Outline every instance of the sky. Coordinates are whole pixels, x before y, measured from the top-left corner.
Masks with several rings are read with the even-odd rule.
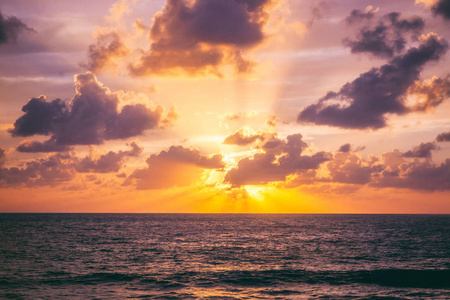
[[[450,213],[450,0],[400,0],[396,1],[334,0],[113,0],[94,1],[16,0],[0,2],[0,212],[265,213]]]

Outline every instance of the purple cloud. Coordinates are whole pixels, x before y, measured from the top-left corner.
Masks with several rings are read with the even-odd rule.
[[[432,11],[435,15],[439,15],[443,17],[446,20],[450,20],[450,1],[448,0],[438,0],[432,7]]]
[[[418,47],[411,48],[404,54],[392,58],[389,63],[362,74],[355,80],[344,85],[339,92],[330,92],[316,103],[303,109],[298,116],[298,123],[310,123],[355,129],[377,129],[387,126],[387,114],[395,114],[400,115],[420,110],[406,106],[405,97],[410,87],[414,85],[426,63],[438,60],[447,51],[448,43],[434,34],[429,34]]]
[[[16,17],[12,16],[8,17],[3,16],[2,12],[0,10],[0,44],[15,42],[20,34],[24,31],[34,32],[34,30],[26,25],[21,20]]]
[[[13,129],[9,131],[14,136],[21,136],[26,137],[36,135],[51,135],[50,139],[42,143],[36,142],[21,144],[16,150],[26,152],[40,152],[67,151],[72,145],[83,145],[102,144],[104,140],[123,139],[140,135],[146,130],[162,127],[167,121],[162,118],[163,109],[159,106],[152,110],[142,104],[128,105],[119,108],[119,99],[117,93],[113,93],[101,84],[92,73],[75,75],[76,94],[69,103],[58,99],[48,102],[44,96],[33,98],[22,108],[24,115],[16,120]]]
[[[436,141],[441,142],[449,142],[450,140],[450,132],[444,132],[440,134],[439,134],[436,139]]]
[[[412,37],[417,37],[426,24],[420,17],[416,16],[406,19],[400,19],[400,13],[392,12],[381,17],[377,25],[372,27],[364,26],[359,32],[356,39],[345,39],[344,44],[351,49],[351,53],[359,53],[366,52],[378,57],[386,58],[390,58],[397,54],[400,54],[405,48],[407,42],[406,38],[409,34]],[[372,11],[364,13],[360,11],[352,11],[352,14],[345,20],[350,24],[354,23],[356,20],[371,19],[374,15]]]
[[[130,67],[131,73],[138,76],[153,74],[173,73],[179,71],[190,73],[212,73],[220,76],[219,67],[224,64],[234,65],[238,72],[247,72],[253,63],[242,58],[242,51],[260,44],[264,39],[263,27],[267,21],[268,15],[264,10],[271,2],[267,0],[198,0],[191,2],[183,0],[168,0],[162,12],[155,16],[149,34],[152,44],[150,50],[142,56],[138,62]]]
[[[438,149],[437,145],[433,142],[428,142],[426,143],[422,143],[418,146],[414,147],[413,149],[403,153],[403,157],[422,158],[430,158],[431,156],[431,151],[434,150]]]
[[[143,149],[135,141],[129,144],[131,149],[126,151],[121,151],[115,152],[111,151],[98,157],[88,155],[83,158],[76,157],[71,153],[59,154],[55,154],[45,158],[41,158],[30,161],[20,166],[7,168],[3,167],[5,159],[4,150],[0,148],[0,187],[21,186],[26,186],[30,187],[35,186],[52,185],[56,185],[73,180],[78,173],[112,173],[120,171],[126,157],[135,157],[141,154]]]

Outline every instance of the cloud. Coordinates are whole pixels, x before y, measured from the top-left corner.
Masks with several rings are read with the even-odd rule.
[[[448,45],[446,41],[440,38],[435,34],[421,37],[422,42],[420,46],[411,48],[404,54],[392,58],[389,63],[362,74],[355,80],[344,85],[339,92],[330,92],[316,103],[306,107],[298,116],[298,123],[310,123],[354,129],[377,129],[387,126],[387,114],[395,114],[400,115],[415,111],[420,111],[420,109],[408,106],[405,100],[408,91],[418,78],[424,66],[427,62],[439,60],[442,55],[446,52]]]
[[[312,170],[298,174],[286,182],[287,187],[297,187],[307,185],[314,185],[327,183],[331,185],[340,184],[348,184],[352,185],[352,190],[356,190],[364,185],[379,188],[400,188],[425,191],[437,191],[450,190],[450,158],[440,164],[434,164],[431,160],[431,150],[437,149],[434,143],[423,143],[410,151],[403,153],[396,149],[393,151],[374,156],[369,156],[366,160],[352,151],[346,152],[336,152],[331,159],[323,164],[319,172]],[[416,159],[418,158],[427,158],[426,160]]]
[[[350,152],[351,149],[351,145],[349,143],[345,143],[347,144],[343,144],[339,149],[338,152]]]
[[[352,150],[353,148],[351,144],[347,143],[339,147],[338,152],[344,152],[346,153],[351,151],[356,152],[361,151],[365,149],[365,146],[360,146],[358,147],[354,150]]]
[[[414,147],[413,149],[403,153],[403,157],[425,158],[431,158],[431,151],[434,150],[438,149],[437,145],[433,142],[429,142],[425,143],[422,143],[418,146]]]
[[[76,172],[72,165],[73,163],[73,157],[68,154],[58,154],[45,158],[38,159],[25,163],[23,167],[0,168],[0,186],[3,187],[15,186],[20,185],[31,186],[54,185],[72,180],[75,176]]]
[[[76,157],[73,153],[55,154],[44,158],[40,158],[27,162],[21,166],[7,168],[3,168],[4,156],[4,150],[0,148],[0,187],[21,186],[33,187],[33,186],[56,185],[69,181],[75,178],[78,173],[109,173],[118,172],[121,168],[126,157],[135,157],[141,155],[143,148],[136,142],[132,142],[128,144],[131,149],[126,151],[120,151],[116,152],[110,151],[106,154],[98,155],[93,152],[83,158]],[[3,154],[3,163],[2,160],[2,152]]]
[[[0,147],[0,167],[2,167],[6,161],[6,150]]]
[[[220,122],[224,124],[227,124],[232,122],[239,123],[243,124],[258,117],[258,113],[256,112],[241,112],[237,113],[227,113],[220,117]]]
[[[446,20],[450,20],[450,1],[446,0],[438,0],[432,7],[432,11],[435,15],[439,15],[443,17]]]
[[[439,134],[436,139],[436,141],[441,142],[449,142],[450,140],[450,132],[444,132],[440,134]]]
[[[359,53],[366,52],[378,57],[389,58],[401,53],[405,49],[406,43],[406,37],[409,35],[416,38],[424,27],[425,23],[420,17],[416,16],[406,19],[400,19],[400,13],[393,12],[383,16],[379,21],[377,25],[372,27],[364,26],[359,32],[355,40],[348,39],[344,39],[344,44],[351,49],[351,53]],[[370,19],[375,15],[370,11],[364,13],[355,9],[346,20],[349,25],[357,21],[355,20]]]
[[[101,144],[104,140],[123,139],[140,135],[146,130],[162,127],[168,120],[163,118],[163,110],[161,106],[151,109],[142,104],[126,105],[119,107],[120,101],[118,92],[114,93],[100,83],[92,73],[88,73],[76,75],[75,80],[76,94],[69,103],[58,99],[48,102],[44,96],[33,98],[22,108],[24,115],[17,119],[14,124],[14,128],[9,131],[13,136],[26,137],[36,135],[51,135],[50,139],[43,143],[35,142],[19,146],[18,151],[34,152],[67,151],[67,146]]]
[[[327,169],[329,172],[329,177],[322,181],[327,181],[340,183],[357,184],[362,185],[371,182],[371,175],[373,171],[373,166],[366,162],[357,155],[349,150],[350,151],[344,152],[340,152],[336,153],[331,161],[326,164]]]
[[[81,173],[91,172],[98,173],[103,173],[118,172],[122,166],[125,157],[135,157],[139,156],[143,152],[143,148],[135,142],[133,142],[129,144],[131,149],[127,151],[123,151],[115,152],[111,151],[96,158],[95,156],[91,155],[79,160],[76,166],[76,170]]]
[[[26,25],[21,20],[14,16],[7,17],[3,16],[0,10],[0,44],[15,42],[20,34],[25,31],[34,32],[34,30]]]
[[[72,147],[65,145],[57,145],[55,141],[53,140],[48,140],[43,142],[39,142],[26,140],[22,142],[21,142],[16,149],[17,151],[22,152],[34,153],[37,152],[62,152],[69,151],[73,149]]]
[[[312,169],[317,169],[320,164],[330,159],[330,155],[325,152],[319,152],[310,156],[301,154],[308,146],[303,140],[301,134],[295,134],[287,137],[287,141],[276,138],[266,142],[262,147],[262,152],[254,154],[251,158],[247,157],[240,160],[235,168],[229,170],[225,176],[224,181],[234,186],[249,185],[256,185],[271,182],[282,181],[286,180],[286,176],[303,172]]]
[[[113,4],[109,10],[109,15],[105,18],[109,21],[113,23],[120,23],[125,13],[131,12],[130,11],[130,4],[133,3],[129,0],[120,0]]]
[[[322,19],[327,15],[328,15],[332,7],[332,6],[336,4],[332,1],[323,1],[319,0],[314,2],[311,7],[311,18],[307,23],[307,24],[310,28],[317,21]]]
[[[119,0],[113,4],[109,10],[109,15],[105,16],[106,26],[104,26],[95,28],[94,33],[95,43],[88,46],[87,57],[87,62],[81,64],[82,67],[97,74],[101,73],[108,69],[116,69],[119,65],[122,67],[126,65],[128,58],[133,52],[130,48],[134,47],[133,35],[128,32],[127,28],[123,25],[124,17],[127,14],[131,12],[131,6],[137,2],[134,0]],[[142,32],[142,29],[137,26],[143,26],[140,22],[136,21],[135,25],[137,30]]]
[[[430,191],[441,191],[450,190],[450,159],[447,159],[444,163],[437,165],[427,162],[420,163],[414,162],[402,164],[398,169],[393,171],[385,170],[377,177],[371,185],[377,187],[386,187],[403,188]]]
[[[270,116],[266,119],[265,124],[269,127],[275,128],[277,125],[279,120],[275,115],[271,115],[273,116]]]
[[[89,45],[88,52],[88,62],[84,66],[89,70],[95,73],[102,72],[104,69],[117,66],[116,59],[129,55],[129,50],[122,39],[120,35],[114,31],[110,32],[104,33],[99,34],[96,38],[96,44]]]
[[[253,143],[257,140],[263,140],[264,138],[263,134],[255,132],[255,131],[247,129],[240,129],[228,137],[227,136],[223,142],[223,144],[232,145],[245,146]]]
[[[351,25],[355,23],[357,23],[374,18],[375,14],[378,10],[379,9],[373,9],[373,7],[372,6],[368,6],[364,11],[358,9],[352,10],[349,16],[345,18],[346,23]]]
[[[222,160],[222,155],[218,154],[211,156],[202,155],[196,148],[188,148],[181,146],[171,146],[168,150],[164,150],[157,154],[151,155],[146,161],[148,168],[135,170],[124,182],[125,185],[136,184],[137,189],[158,189],[167,188],[175,186],[184,186],[193,184],[200,179],[204,172],[204,169],[221,169],[225,166]]]
[[[417,81],[408,89],[408,95],[415,96],[419,100],[410,108],[414,111],[426,111],[435,107],[442,103],[445,100],[450,98],[450,75],[448,75],[444,78],[433,77],[429,80],[422,82]]]
[[[220,67],[224,65],[233,65],[237,72],[248,72],[254,64],[242,57],[242,52],[261,44],[265,38],[263,28],[267,21],[269,15],[266,10],[270,5],[272,1],[268,0],[197,0],[193,1],[177,0],[167,0],[165,7],[154,18],[149,34],[149,38],[152,42],[150,50],[142,55],[139,61],[130,67],[131,73],[136,76],[170,74],[184,72],[190,74],[209,73],[221,76]]]

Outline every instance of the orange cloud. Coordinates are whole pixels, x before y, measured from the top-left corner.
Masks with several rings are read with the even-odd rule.
[[[130,53],[130,51],[125,44],[121,36],[115,31],[104,33],[100,33],[96,38],[96,44],[89,45],[88,52],[88,62],[85,64],[83,64],[87,69],[96,73],[101,72],[108,68],[113,68],[117,66],[116,60],[117,60],[126,56]]]
[[[201,154],[196,148],[188,148],[181,146],[171,146],[168,150],[164,150],[157,154],[151,155],[147,160],[148,168],[135,170],[125,181],[125,185],[136,184],[137,189],[160,189],[169,188],[175,186],[187,186],[195,184],[200,180],[204,173],[204,169],[220,169],[224,167],[221,155],[206,156]]]

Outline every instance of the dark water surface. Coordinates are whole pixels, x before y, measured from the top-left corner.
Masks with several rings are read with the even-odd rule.
[[[138,298],[183,299],[197,298],[208,299],[386,299],[450,299],[450,215],[316,215],[200,214],[0,214],[0,299],[56,299],[61,298],[110,299]]]

